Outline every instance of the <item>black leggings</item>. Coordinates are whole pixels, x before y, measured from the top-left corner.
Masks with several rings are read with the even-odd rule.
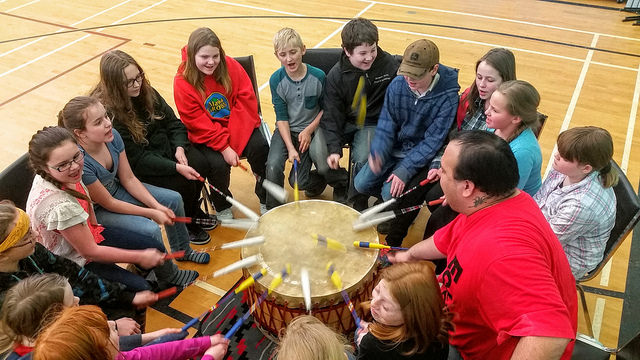
[[[193,144],[194,168],[204,177],[208,179],[209,183],[227,195],[232,197],[229,187],[231,166],[227,164],[220,152],[214,150],[203,144]],[[255,128],[242,154],[237,155],[247,158],[253,172],[257,174],[263,180],[266,174],[266,164],[269,148],[266,141],[258,128]],[[211,200],[217,212],[224,210],[232,206],[224,198],[215,192],[213,192]],[[254,190],[259,199],[262,204],[266,203],[266,193],[261,184],[262,180],[256,183]]]

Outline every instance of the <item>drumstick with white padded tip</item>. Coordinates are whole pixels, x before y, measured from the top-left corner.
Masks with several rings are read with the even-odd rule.
[[[342,296],[354,319],[356,327],[360,327],[361,320],[357,314],[356,314],[354,306],[345,290],[343,288],[342,282],[340,276],[336,270],[332,262],[329,262],[326,267],[331,280],[335,287],[340,291]]]
[[[262,181],[262,185],[265,190],[272,196],[281,203],[286,203],[288,198],[286,190],[282,187],[266,179],[264,179],[254,172],[253,174],[257,181]],[[241,163],[237,163],[239,167],[246,172],[250,170]]]
[[[247,258],[240,260],[225,267],[220,269],[213,273],[213,278],[224,275],[242,268],[252,266],[259,261],[258,255],[254,255]]]
[[[221,226],[241,230],[248,230],[252,228],[257,222],[250,219],[222,219],[220,222]]]
[[[334,239],[326,237],[322,235],[314,233],[309,234],[316,240],[316,245],[320,245],[321,244],[328,248],[341,251],[345,251],[346,253],[346,246]]]
[[[223,244],[220,248],[223,249],[229,249],[247,246],[254,246],[263,244],[265,241],[265,237],[263,236],[256,236],[258,237],[253,237],[242,240],[237,241]]]
[[[374,226],[386,221],[391,220],[395,218],[399,215],[418,210],[425,206],[432,206],[440,204],[444,201],[443,197],[439,199],[433,200],[425,204],[417,205],[395,210],[388,211],[377,214],[372,215],[368,217],[363,220],[360,218],[354,222],[353,227],[354,231],[360,231],[365,229],[371,226]]]
[[[229,340],[255,310],[258,306],[259,307],[269,294],[283,282],[284,278],[291,273],[291,265],[287,264],[283,270],[279,274],[274,277],[269,286],[267,291],[264,292],[252,306],[249,310],[247,310],[243,316],[239,318],[229,331],[225,334],[224,338]]]
[[[238,285],[233,291],[229,291],[227,295],[222,298],[213,306],[212,306],[198,317],[195,317],[183,326],[181,330],[185,331],[189,328],[197,323],[200,319],[204,319],[207,315],[207,314],[212,312],[225,303],[235,295],[253,285],[255,281],[266,275],[268,269],[262,268],[261,270],[253,274]]]
[[[260,216],[238,201],[229,196],[225,194],[214,186],[210,184],[207,185],[221,196],[225,198],[226,201],[230,203],[252,220],[257,222],[259,220]],[[205,179],[202,177],[198,177],[198,181],[199,180],[204,183]]]
[[[302,268],[301,271],[301,285],[305,306],[309,314],[311,313],[311,297],[310,286],[309,273],[307,268]]]
[[[394,203],[399,199],[408,194],[412,192],[418,188],[432,182],[427,179],[424,179],[417,185],[409,189],[401,194],[396,198],[391,199],[368,209],[361,214],[358,219],[359,221],[363,221],[367,218],[381,211],[388,206]]]

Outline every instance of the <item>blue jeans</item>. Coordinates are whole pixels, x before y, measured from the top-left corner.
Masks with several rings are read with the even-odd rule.
[[[284,173],[285,163],[288,158],[288,151],[277,127],[272,137],[266,165],[266,179],[280,186],[284,186]],[[326,158],[321,158],[318,152],[319,147],[318,140],[318,136],[314,135],[308,150],[303,153],[299,153],[300,161],[298,165],[298,185],[300,190],[305,190],[309,184],[312,163],[316,164],[316,168],[319,168],[319,163],[323,162],[325,167],[327,167]],[[268,209],[278,206],[279,202],[276,200],[267,192],[266,203]],[[292,142],[295,148],[299,149],[298,133],[294,132],[290,132]],[[294,170],[292,166],[288,179],[290,186],[294,186]]]
[[[128,234],[127,237],[134,241],[139,242],[146,238],[151,238],[160,247],[152,246],[164,252],[161,230],[158,224],[148,218],[140,216],[128,214],[123,214],[111,212],[97,205],[95,211],[98,222],[106,228],[115,230],[119,229]],[[169,208],[179,217],[185,216],[182,198],[179,193],[172,190],[166,189],[143,183],[146,188],[159,203]],[[184,223],[177,223],[172,226],[165,226],[166,231],[169,243],[173,252],[183,250],[189,250],[189,237],[187,229]],[[123,186],[119,186],[115,193],[112,196],[116,199],[140,206],[147,207],[130,194]],[[141,248],[136,245],[132,245],[136,248]]]
[[[356,191],[363,194],[374,196],[382,196],[384,201],[391,199],[390,189],[391,187],[391,182],[386,182],[387,179],[391,174],[400,160],[391,158],[391,160],[382,165],[380,173],[376,174],[370,169],[368,161],[356,175],[354,179],[354,186]]]

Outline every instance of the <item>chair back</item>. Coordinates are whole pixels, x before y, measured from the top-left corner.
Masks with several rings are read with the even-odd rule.
[[[263,119],[261,109],[261,105],[258,86],[256,73],[254,60],[253,55],[247,55],[249,56],[235,57],[233,58],[240,63],[249,77],[252,83],[257,102],[258,110],[258,114],[261,120],[260,130],[266,141],[269,146],[270,146],[272,134],[267,123]]]
[[[302,60],[305,63],[318,68],[326,74],[328,74],[331,69],[339,60],[343,52],[343,48],[314,48],[312,49],[307,49],[305,54],[303,55]]]
[[[580,283],[591,279],[598,275],[598,274],[610,259],[618,248],[640,219],[640,200],[625,174],[620,168],[615,161],[611,160],[612,169],[618,172],[619,176],[618,184],[613,187],[616,198],[616,216],[615,223],[605,248],[603,259],[596,268],[577,281]]]
[[[19,158],[0,173],[0,199],[8,199],[15,203],[16,206],[22,209],[25,209],[27,199],[35,175],[28,163],[28,154],[26,153]]]

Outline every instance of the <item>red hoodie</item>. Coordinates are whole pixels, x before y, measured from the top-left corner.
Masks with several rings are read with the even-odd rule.
[[[230,94],[226,92],[223,86],[217,83],[213,76],[205,76],[204,80],[205,96],[183,78],[184,65],[180,66],[174,78],[174,98],[181,119],[188,131],[188,137],[191,142],[199,144],[204,144],[216,151],[222,151],[229,145],[238,155],[242,153],[252,133],[260,124],[256,96],[250,79],[241,65],[233,58],[226,56],[226,63],[232,86],[232,90]],[[186,45],[182,50],[182,58],[183,64],[187,60]]]

